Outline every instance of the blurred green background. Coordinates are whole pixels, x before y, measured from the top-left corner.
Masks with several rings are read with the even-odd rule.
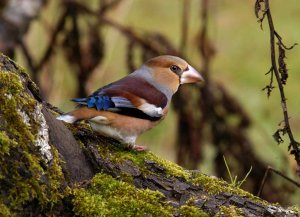
[[[213,79],[223,84],[233,96],[239,100],[253,121],[249,134],[255,146],[255,151],[267,164],[284,171],[290,176],[295,177],[290,169],[294,163],[292,157],[287,154],[288,137],[282,145],[277,145],[272,136],[283,119],[278,89],[274,89],[270,98],[262,90],[269,81],[269,76],[264,75],[270,68],[269,30],[265,22],[262,31],[254,13],[254,0],[249,0],[211,1],[209,16],[209,36],[215,47],[216,53],[211,65],[211,71]],[[125,0],[117,7],[108,13],[107,17],[123,25],[132,27],[139,32],[150,31],[155,31],[165,34],[177,47],[180,42],[181,34],[182,0]],[[75,97],[77,85],[71,69],[65,61],[61,50],[57,50],[56,55],[47,66],[46,70],[40,75],[41,83],[47,95],[47,101],[67,112],[75,107],[68,99]],[[129,73],[127,69],[125,60],[126,40],[119,32],[106,26],[103,30],[105,46],[105,56],[103,62],[93,72],[86,87],[90,93],[103,85],[111,82]],[[300,5],[298,0],[283,1],[275,0],[270,2],[275,28],[283,38],[284,43],[288,46],[300,41]],[[175,161],[176,115],[172,110],[163,122],[157,127],[141,136],[138,140],[139,144],[149,146],[152,151],[164,158]],[[285,88],[292,130],[294,131],[296,139],[300,140],[300,102],[299,98],[300,66],[300,48],[297,46],[287,53],[287,61],[289,72],[289,78]],[[44,8],[40,19],[33,22],[26,36],[26,43],[31,50],[31,54],[37,59],[42,55],[48,42],[51,29],[51,24],[56,22],[58,18],[60,1],[51,0]],[[201,25],[199,0],[191,0],[189,11],[189,27],[186,54],[196,69],[201,70],[202,63],[196,45],[196,35]],[[204,150],[204,161],[199,164],[199,169],[210,175],[214,175],[212,168],[214,149],[207,143]],[[22,54],[17,52],[16,62],[27,66]],[[96,1],[89,1],[89,7],[96,7]],[[295,195],[295,201],[300,198]],[[288,157],[291,160],[285,161]]]

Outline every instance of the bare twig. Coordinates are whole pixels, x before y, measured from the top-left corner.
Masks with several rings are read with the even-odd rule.
[[[207,48],[209,46],[208,41],[207,31],[208,25],[208,12],[209,8],[208,4],[208,0],[203,0],[202,3],[201,17],[203,22],[200,33],[200,40],[199,47],[201,55],[203,59],[203,63],[204,65],[203,67],[204,75],[207,83],[208,78],[208,74],[210,62],[210,55],[208,55]]]
[[[184,0],[183,2],[182,0],[183,7],[181,29],[181,36],[180,49],[181,53],[183,53],[184,55],[187,45],[188,37],[188,33],[189,25],[188,27],[189,21],[189,16],[190,0]]]
[[[294,43],[292,46],[288,47],[282,42],[282,39],[280,35],[274,30],[274,34],[278,40],[278,43],[284,47],[284,49],[289,50],[293,49],[297,44],[298,46],[298,43]]]
[[[43,67],[46,62],[47,64],[48,59],[50,58],[55,46],[54,46],[56,42],[58,35],[64,28],[65,22],[69,12],[68,9],[66,9],[59,20],[53,33],[49,41],[48,46],[43,56],[39,62],[36,66],[35,69],[38,71]]]
[[[269,99],[270,96],[272,91],[275,87],[274,88],[273,83],[274,71],[272,66],[270,69],[265,75],[270,74],[270,80],[269,84],[262,89],[263,91],[266,90],[267,90],[267,95]]]
[[[103,14],[107,11],[108,11],[113,8],[119,5],[122,1],[120,0],[112,0],[110,1],[102,0],[99,2],[100,6],[99,12],[102,14]]]
[[[278,175],[289,181],[289,182],[293,184],[299,188],[300,188],[300,183],[299,183],[288,177],[279,171],[269,166],[268,166],[266,170],[262,181],[258,192],[257,195],[259,197],[260,197],[263,190],[264,186],[266,182],[267,177],[270,171],[273,172]]]
[[[162,47],[164,48],[166,47],[168,51],[167,53],[174,55],[178,55],[178,51],[177,50],[174,46],[170,46],[170,43],[168,43],[167,48],[164,44],[158,43],[154,43],[153,40],[147,40],[147,38],[139,35],[129,27],[127,27],[105,17],[101,12],[101,10],[99,11],[95,11],[78,2],[72,2],[72,5],[76,7],[78,11],[79,12],[87,14],[92,15],[98,18],[99,22],[99,25],[103,24],[113,28],[118,31],[125,37],[130,41],[134,41],[137,44],[150,52],[152,52],[157,55],[162,54],[163,54],[163,51]],[[159,37],[162,38],[162,36],[157,34],[156,35],[155,37]]]
[[[34,64],[33,59],[29,51],[29,50],[26,45],[22,39],[20,39],[19,38],[18,43],[20,46],[21,50],[23,53],[29,67],[32,74],[32,78],[35,83],[39,86],[38,73]]]
[[[279,89],[281,99],[281,103],[284,119],[284,123],[285,125],[279,132],[278,129],[274,135],[277,135],[277,142],[281,142],[283,141],[280,136],[280,132],[284,134],[287,133],[290,141],[288,148],[288,150],[292,149],[290,153],[293,154],[299,169],[300,167],[300,155],[299,144],[294,138],[294,136],[290,126],[288,113],[285,94],[284,89],[284,85],[288,76],[287,74],[286,65],[284,61],[285,55],[284,50],[288,50],[293,48],[297,44],[295,44],[290,47],[285,46],[282,41],[282,39],[279,34],[275,30],[273,22],[269,4],[269,0],[257,0],[255,4],[255,10],[256,16],[258,13],[257,5],[263,2],[264,4],[264,9],[263,14],[266,14],[269,26],[270,34],[271,62],[272,66],[271,68],[276,78]],[[277,67],[275,45],[276,47],[275,39],[277,39],[277,44],[279,47],[279,67]],[[262,23],[264,16],[260,20]],[[259,10],[263,10],[260,7]],[[272,80],[270,83],[272,84]]]

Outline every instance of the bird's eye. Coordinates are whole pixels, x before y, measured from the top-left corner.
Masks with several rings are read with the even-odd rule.
[[[174,73],[178,73],[177,74],[181,72],[181,68],[180,67],[176,65],[172,65],[170,68],[170,70],[174,72]]]

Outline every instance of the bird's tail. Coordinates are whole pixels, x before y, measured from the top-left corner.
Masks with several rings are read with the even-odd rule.
[[[80,105],[87,105],[87,102],[88,98],[74,98],[70,100],[77,103]]]
[[[68,123],[74,123],[79,120],[73,115],[69,113],[66,113],[57,117],[56,118],[56,119],[61,120]]]

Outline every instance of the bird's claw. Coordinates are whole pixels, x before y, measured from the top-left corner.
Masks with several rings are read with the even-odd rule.
[[[132,145],[131,149],[139,152],[146,151],[149,149],[145,146],[136,145]]]

